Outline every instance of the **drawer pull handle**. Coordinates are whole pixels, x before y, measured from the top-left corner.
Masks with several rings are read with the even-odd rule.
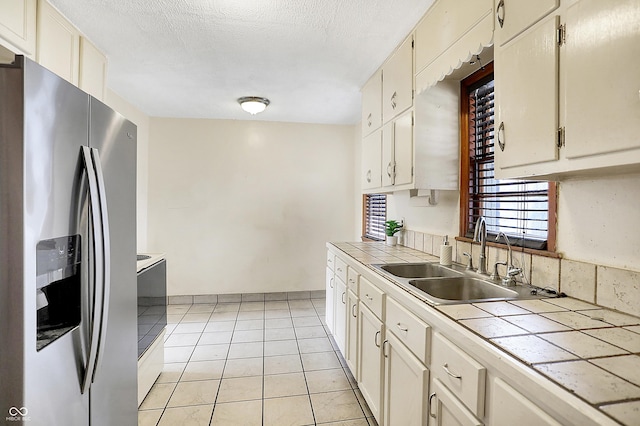
[[[385,358],[388,358],[388,356],[386,348],[388,344],[388,340],[385,340],[382,345],[383,346],[382,348],[383,354]]]
[[[432,407],[432,401],[433,399],[436,395],[435,391],[434,393],[430,394],[428,401],[429,407],[428,406],[429,411],[429,415],[433,418],[436,418],[436,416],[433,412]]]
[[[374,344],[379,348],[380,348],[380,344],[378,342],[378,337],[382,336],[381,335],[381,331],[377,331],[374,337]]]
[[[337,268],[338,272],[342,272],[342,268],[339,267]]]
[[[365,299],[366,297],[369,301],[373,301],[373,299],[370,295],[369,297],[369,294],[365,294]]]
[[[343,292],[342,295],[341,300],[342,304],[345,304],[346,305],[345,297],[346,293],[347,292]]]
[[[357,305],[353,303],[351,311],[353,317],[356,318],[357,318],[357,315],[355,310]]]
[[[333,284],[334,278],[331,278],[330,281],[330,288],[334,289],[332,288],[334,288]]]
[[[460,379],[463,377],[460,375],[458,375],[450,371],[446,362],[443,366],[443,368],[448,375],[456,379]]]
[[[400,323],[397,323],[397,327],[402,331],[404,332],[408,332],[408,327],[404,326]]]

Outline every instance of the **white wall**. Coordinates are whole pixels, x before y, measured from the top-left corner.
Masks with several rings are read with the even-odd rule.
[[[214,294],[316,290],[324,289],[325,241],[353,239],[354,195],[354,127],[250,121],[151,118],[149,162],[149,251],[166,253],[168,261],[168,291],[169,295]]]
[[[561,183],[559,189],[558,216],[558,250],[570,259],[627,269],[640,271],[640,174],[632,174],[617,176],[606,176],[595,179],[568,180]]]
[[[137,177],[136,181],[137,195],[137,252],[147,252],[148,229],[147,225],[148,209],[148,164],[149,142],[149,117],[122,98],[110,90],[107,90],[106,103],[115,110],[137,125]]]

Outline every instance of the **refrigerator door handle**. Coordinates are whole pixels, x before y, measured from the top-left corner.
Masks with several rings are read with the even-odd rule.
[[[97,352],[92,381],[93,382],[99,369],[101,358],[104,353],[105,342],[107,331],[111,281],[110,270],[111,272],[111,258],[109,225],[106,192],[103,172],[98,150],[92,147],[91,154],[97,181],[97,185],[100,207],[101,220],[100,221],[100,228],[102,244],[102,265],[103,269],[102,280],[102,301],[99,307],[101,311],[100,316],[100,329],[98,339],[98,352]]]
[[[104,271],[102,250],[103,250],[102,232],[98,232],[101,227],[100,223],[102,219],[100,212],[100,206],[97,180],[94,165],[89,147],[82,146],[81,151],[83,163],[87,178],[89,190],[89,196],[92,226],[91,227],[93,242],[92,247],[94,254],[93,276],[90,279],[89,287],[90,289],[90,308],[89,317],[90,321],[89,328],[90,332],[88,340],[89,342],[88,355],[83,378],[81,385],[81,392],[84,394],[89,388],[93,380],[99,343],[99,338],[102,309],[97,309],[97,304],[102,303],[103,297],[102,292],[104,287],[96,284],[103,281],[103,275]]]

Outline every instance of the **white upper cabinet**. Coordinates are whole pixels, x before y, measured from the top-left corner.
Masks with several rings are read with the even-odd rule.
[[[88,39],[81,37],[80,42],[80,57],[79,80],[79,87],[86,92],[98,99],[103,100],[105,99],[106,84],[107,60],[104,54],[93,45]]]
[[[362,175],[362,189],[366,192],[380,188],[382,184],[381,164],[382,140],[382,129],[379,129],[364,137],[362,141],[362,167],[361,171]]]
[[[557,159],[558,151],[555,140],[558,129],[558,63],[559,48],[556,37],[559,20],[558,16],[551,16],[502,47],[495,51],[495,94],[496,98],[495,145],[496,164],[500,170],[515,166],[538,163]],[[505,24],[510,16],[505,15]]]
[[[496,42],[500,47],[555,10],[559,7],[560,0],[538,0],[534,1],[526,0],[496,0]]]
[[[37,62],[73,84],[78,86],[80,33],[70,22],[51,5],[45,0],[38,1],[37,42]]]
[[[565,101],[565,154],[568,159],[640,149],[640,57],[640,2],[633,0],[604,1],[600,0],[583,0],[567,8],[565,18],[567,35],[563,49],[566,50],[562,67],[562,84]],[[640,157],[637,152],[630,157],[638,161]]]
[[[381,126],[382,122],[382,71],[378,70],[369,80],[362,89],[362,135],[366,136]]]
[[[382,68],[382,100],[383,124],[388,122],[413,105],[413,38],[411,35],[389,59]]]
[[[413,161],[413,111],[409,110],[395,120],[384,125],[382,132],[382,185],[388,190],[398,189],[403,185],[408,185],[412,183]]]
[[[427,12],[425,16],[415,29],[415,60],[416,88],[418,92],[434,84],[459,67],[463,62],[467,62],[472,55],[481,51],[484,46],[492,45],[494,27],[493,14],[493,0],[437,0]]]
[[[0,45],[4,46],[15,53],[21,53],[30,56],[34,56],[36,49],[36,6],[37,0],[4,0],[0,2]]]
[[[496,90],[496,178],[535,178],[560,179],[566,176],[640,170],[640,140],[637,136],[640,130],[640,75],[637,71],[640,64],[640,4],[633,0],[578,0],[533,2],[509,0],[497,1],[495,66]]]

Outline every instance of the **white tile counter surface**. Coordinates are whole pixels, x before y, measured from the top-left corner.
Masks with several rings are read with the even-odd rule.
[[[640,425],[640,318],[610,310],[590,303],[566,297],[545,299],[434,306],[440,311],[456,322],[480,336],[625,425]],[[336,247],[367,266],[378,263],[438,261],[434,256],[403,246],[389,247],[381,243],[368,243],[331,243]]]

